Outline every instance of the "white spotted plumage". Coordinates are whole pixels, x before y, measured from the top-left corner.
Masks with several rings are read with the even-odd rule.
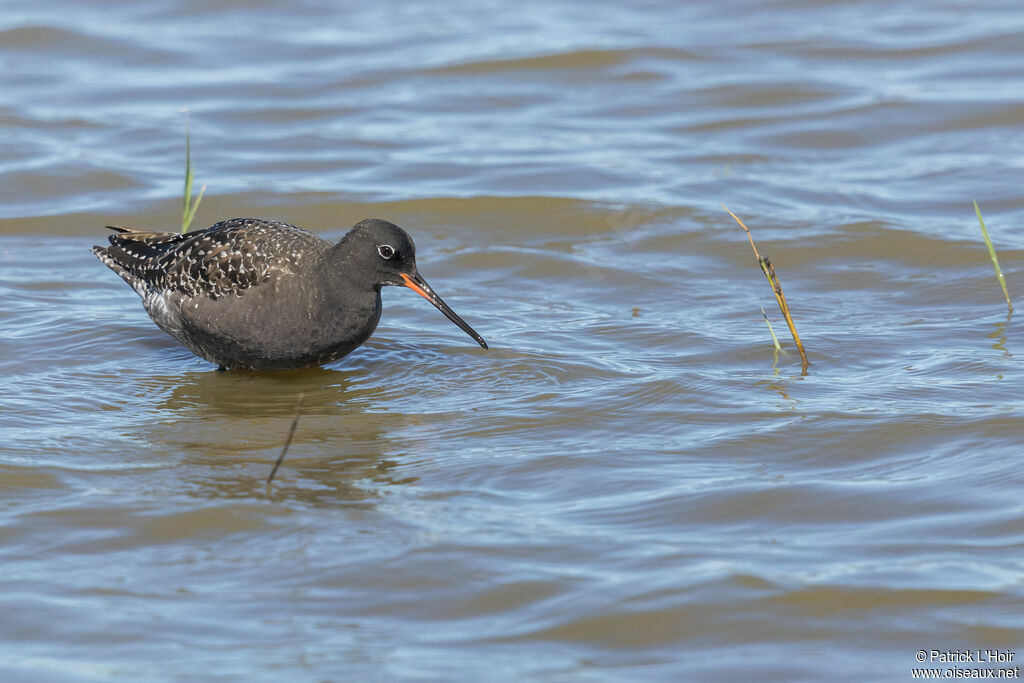
[[[287,224],[254,219],[235,219],[219,223],[204,231],[183,234],[146,232],[123,228],[113,228],[120,231],[110,237],[111,246],[93,248],[95,254],[135,289],[148,305],[161,306],[152,299],[154,295],[165,297],[177,294],[184,300],[202,297],[216,300],[228,296],[242,296],[246,290],[276,275],[287,274],[300,261],[301,249],[323,241],[312,233]]]

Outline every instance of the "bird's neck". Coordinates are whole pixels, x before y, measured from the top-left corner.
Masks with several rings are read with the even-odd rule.
[[[374,274],[366,269],[365,264],[360,264],[344,239],[325,252],[318,265],[325,286],[321,290],[327,299],[326,304],[344,308],[354,307],[365,308],[379,306],[380,294],[380,286],[375,283]]]

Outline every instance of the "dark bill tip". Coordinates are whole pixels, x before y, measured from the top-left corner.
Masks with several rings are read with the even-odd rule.
[[[488,348],[486,341],[445,303],[429,286],[426,282],[418,273],[412,276],[400,273],[405,285],[426,299],[445,315],[449,319],[478,343],[484,349]]]

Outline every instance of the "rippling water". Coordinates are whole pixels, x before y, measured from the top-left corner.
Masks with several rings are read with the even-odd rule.
[[[969,200],[980,201],[1013,295],[1024,281],[1021,176],[1024,157],[1024,10],[1016,3],[748,2],[352,4],[56,2],[8,2],[0,22],[0,470],[0,673],[5,680],[910,680],[917,650],[1024,649],[1024,507],[1021,503],[1024,378],[1016,358],[1020,319],[1008,317]],[[425,277],[493,346],[485,352],[413,293],[387,289],[383,322],[368,345],[332,367],[289,373],[216,372],[150,324],[133,292],[88,253],[110,223],[172,229],[180,223],[184,109],[189,109],[197,183],[209,185],[196,223],[253,215],[282,219],[336,238],[360,218],[379,215],[411,230]],[[805,374],[792,347],[774,355],[760,307],[786,332],[745,238],[718,203],[739,212],[777,268],[812,363]],[[289,429],[298,392],[306,394],[302,419],[270,496],[262,485]]]

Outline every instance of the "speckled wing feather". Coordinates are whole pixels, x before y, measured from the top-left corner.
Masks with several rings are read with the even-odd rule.
[[[109,237],[110,247],[94,247],[93,251],[105,264],[116,272],[144,298],[156,293],[166,296],[175,293],[191,298],[200,296],[216,299],[229,295],[242,295],[246,289],[256,286],[273,275],[289,273],[301,259],[319,251],[308,247],[327,243],[312,233],[284,223],[254,219],[234,219],[216,224],[205,230],[188,233],[149,232],[108,225],[117,232]]]

